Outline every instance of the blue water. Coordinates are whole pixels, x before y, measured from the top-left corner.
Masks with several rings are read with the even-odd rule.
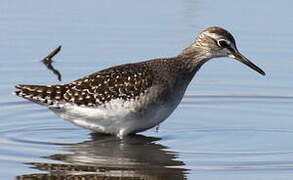
[[[202,0],[162,1],[136,1],[132,0],[120,1],[107,0],[101,1],[36,1],[29,0],[16,2],[4,0],[0,3],[0,165],[0,179],[28,179],[33,177],[40,179],[78,177],[119,179],[200,179],[211,180],[218,179],[233,180],[262,179],[271,180],[276,179],[280,180],[293,178],[293,120],[292,48],[293,27],[291,1],[223,1]],[[190,85],[182,102],[170,118],[162,123],[158,131],[154,129],[120,140],[114,137],[94,134],[87,130],[75,126],[57,117],[47,109],[12,95],[14,85],[19,83],[30,84],[46,84],[65,83],[110,66],[160,57],[175,56],[191,43],[199,32],[205,28],[214,25],[224,27],[233,33],[240,51],[266,71],[267,76],[263,77],[236,61],[226,58],[211,60],[200,70]],[[62,50],[55,58],[54,66],[62,73],[62,82],[39,61],[58,45],[62,45]]]

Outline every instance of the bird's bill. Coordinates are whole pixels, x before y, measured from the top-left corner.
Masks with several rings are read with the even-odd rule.
[[[239,61],[251,68],[256,71],[262,75],[265,75],[265,72],[263,70],[253,63],[240,53],[239,52],[235,52],[235,53],[229,55],[229,57],[230,57]]]

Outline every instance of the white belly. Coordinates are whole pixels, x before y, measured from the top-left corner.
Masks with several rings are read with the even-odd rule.
[[[137,98],[136,100],[126,101],[122,99],[115,99],[96,107],[84,107],[75,105],[68,103],[61,105],[59,109],[51,109],[62,118],[82,127],[98,132],[117,135],[117,136],[122,137],[129,134],[140,132],[153,127],[165,120],[174,110],[180,102],[184,94],[186,88],[185,84],[170,92],[168,88],[168,93],[161,93],[151,89],[148,93]]]
[[[144,109],[138,110],[137,102],[131,101],[127,101],[120,99],[111,100],[107,104],[96,107],[84,107],[73,105],[68,103],[63,105],[61,109],[52,109],[58,116],[75,124],[82,127],[98,132],[117,135],[117,136],[122,137],[129,134],[139,132],[151,128],[155,126],[167,118],[174,110],[182,98],[176,102],[169,102],[165,104],[156,104],[150,105]]]

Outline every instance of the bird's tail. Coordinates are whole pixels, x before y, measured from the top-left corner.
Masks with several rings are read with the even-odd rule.
[[[38,104],[44,105],[47,106],[53,106],[57,104],[59,102],[58,99],[61,99],[61,95],[65,89],[61,86],[63,85],[53,85],[49,86],[35,85],[17,85],[14,87],[20,90],[16,91],[15,90],[15,95],[22,97]]]

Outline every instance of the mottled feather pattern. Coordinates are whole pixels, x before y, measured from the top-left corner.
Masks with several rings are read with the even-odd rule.
[[[40,85],[16,85],[15,87],[21,90],[15,92],[16,95],[32,101],[39,104],[46,105],[53,107],[54,106],[58,106],[59,102],[63,99],[63,94],[68,90],[69,86],[61,85],[48,85],[44,86]]]
[[[51,106],[55,106],[59,103],[73,103],[77,105],[94,107],[114,99],[120,98],[126,100],[133,99],[146,92],[148,88],[152,86],[152,79],[153,75],[146,64],[140,63],[135,64],[127,64],[106,69],[95,73],[67,84],[43,86],[25,85],[18,85],[15,87],[21,89],[21,91],[17,91],[15,95],[21,96],[25,98],[41,104],[45,104]]]
[[[103,104],[113,99],[121,98],[127,100],[134,98],[145,92],[152,84],[152,79],[148,68],[142,64],[126,64],[128,65],[118,66],[106,69],[77,80],[67,85],[72,86],[64,95],[64,99],[67,101],[72,102],[78,105],[94,106]]]

